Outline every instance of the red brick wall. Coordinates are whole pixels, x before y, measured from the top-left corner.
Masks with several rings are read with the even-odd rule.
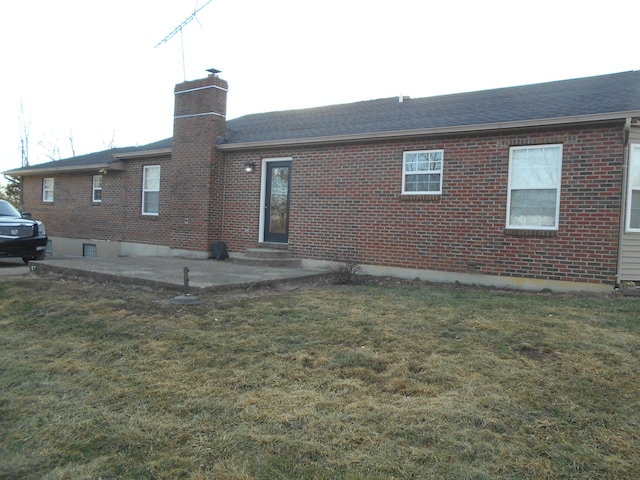
[[[183,83],[176,86],[174,133],[171,157],[124,160],[126,172],[110,172],[103,176],[103,198],[101,203],[92,203],[92,176],[98,172],[46,175],[55,177],[54,203],[42,203],[42,176],[25,177],[25,207],[37,218],[44,221],[49,235],[73,238],[90,238],[169,246],[173,248],[197,251],[210,251],[212,244],[221,238],[221,232],[224,171],[223,167],[224,157],[216,148],[217,136],[224,136],[226,108],[227,82],[214,76]],[[147,165],[161,165],[161,174],[159,216],[142,215],[142,185],[143,167]]]
[[[205,78],[176,85],[174,131],[172,146],[172,159],[167,169],[167,174],[171,177],[169,220],[170,247],[174,248],[201,251],[210,251],[211,245],[221,238],[223,175],[224,158],[222,153],[216,149],[217,136],[224,136],[227,92],[227,82],[215,76]]]
[[[48,203],[42,202],[42,176],[25,176],[24,202],[26,211],[30,211],[33,217],[44,221],[49,236],[61,236],[69,238],[92,238],[106,240],[153,244],[168,245],[169,227],[166,220],[169,203],[170,178],[165,170],[170,158],[164,157],[125,161],[125,172],[110,172],[103,175],[102,203],[92,203],[92,177],[97,171],[88,173],[45,175],[55,177],[54,192],[54,202]],[[143,167],[147,165],[161,165],[161,177],[159,216],[142,215],[142,183]]]
[[[298,257],[324,260],[353,258],[367,264],[458,272],[527,277],[543,279],[613,283],[615,279],[623,148],[623,124],[610,124],[593,127],[560,128],[504,134],[484,134],[320,147],[281,149],[261,152],[227,153],[227,184],[224,207],[224,239],[232,252],[254,246],[259,238],[260,170],[263,158],[292,157],[292,163],[289,249]],[[513,235],[505,231],[509,154],[509,146],[560,142],[564,145],[559,227],[555,236]],[[403,150],[444,149],[443,195],[438,198],[403,199],[400,195]],[[242,167],[249,160],[258,166],[256,173],[246,174]]]
[[[91,200],[91,174],[55,175],[54,204],[42,203],[42,176],[25,177],[25,209],[46,223],[49,235],[167,245],[177,248],[208,252],[213,241],[224,240],[231,251],[241,251],[256,244],[259,237],[261,163],[263,158],[292,157],[290,237],[288,246],[297,257],[322,260],[355,259],[367,264],[544,279],[612,283],[615,279],[621,185],[623,137],[622,124],[602,124],[594,127],[556,128],[514,133],[449,136],[320,147],[303,147],[225,154],[213,147],[221,119],[210,114],[187,119],[177,119],[173,157],[125,161],[126,172],[111,172],[103,176],[103,202],[95,205]],[[563,143],[563,163],[559,229],[553,236],[515,235],[505,231],[509,146],[547,143]],[[400,194],[403,150],[444,149],[443,196],[403,200]],[[141,216],[142,166],[161,164],[160,216],[156,217]],[[245,173],[243,166],[248,160],[257,166],[255,173]],[[225,102],[226,95],[214,101]]]

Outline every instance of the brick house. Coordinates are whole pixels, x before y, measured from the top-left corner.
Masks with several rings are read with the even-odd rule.
[[[54,255],[211,257],[211,244],[224,240],[232,257],[256,246],[284,248],[311,266],[335,260],[356,260],[370,273],[442,281],[563,290],[607,290],[625,280],[640,280],[640,71],[507,88],[424,98],[391,98],[308,109],[257,114],[226,121],[227,84],[213,69],[208,77],[175,86],[174,137],[141,147],[119,148],[4,172],[22,180],[24,208],[46,223]]]

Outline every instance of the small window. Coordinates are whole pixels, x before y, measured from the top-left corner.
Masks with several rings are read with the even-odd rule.
[[[542,146],[512,147],[510,151],[508,198],[507,199],[507,228],[518,229],[547,230],[558,230],[562,157],[562,145],[546,145]]]
[[[94,244],[83,244],[83,257],[97,258],[97,246]]]
[[[159,211],[160,170],[160,166],[145,166],[143,173],[142,213],[144,215],[158,215]]]
[[[431,150],[427,151],[422,151],[404,152],[403,161],[402,194],[413,195],[436,194],[441,194],[442,188],[443,150]]]
[[[43,202],[54,202],[54,178],[44,178],[43,183],[42,198]]]
[[[640,232],[640,145],[636,144],[631,145],[628,174],[628,192],[627,215],[626,223],[627,227],[627,231],[636,232]]]
[[[92,201],[98,203],[102,201],[102,175],[94,175],[92,182]]]

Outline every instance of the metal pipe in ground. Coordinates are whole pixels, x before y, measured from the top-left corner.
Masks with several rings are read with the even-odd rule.
[[[189,268],[184,266],[183,271],[183,295],[178,296],[174,298],[169,302],[173,304],[188,305],[197,305],[205,303],[196,295],[192,295],[189,291]]]

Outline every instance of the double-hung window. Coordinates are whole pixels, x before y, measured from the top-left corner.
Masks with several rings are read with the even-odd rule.
[[[442,194],[442,182],[443,160],[444,150],[425,150],[423,151],[412,151],[404,152],[403,159],[402,194],[409,195]]]
[[[158,215],[159,211],[160,179],[160,168],[159,164],[154,166],[145,166],[143,172],[142,212],[143,215]]]
[[[629,166],[628,173],[628,190],[627,207],[626,230],[632,232],[640,232],[640,144],[632,144],[630,148]]]
[[[102,175],[94,175],[92,182],[92,202],[98,203],[102,201]]]
[[[546,230],[558,230],[562,158],[562,144],[552,145],[512,147],[510,151],[508,192],[506,228],[519,229]]]
[[[42,188],[42,202],[54,202],[54,178],[50,177],[43,179]]]

